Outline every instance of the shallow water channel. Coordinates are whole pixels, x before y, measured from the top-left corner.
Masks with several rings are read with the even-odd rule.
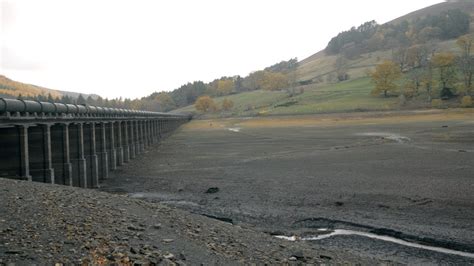
[[[341,229],[330,230],[323,228],[317,230],[320,231],[326,231],[329,233],[326,233],[314,236],[299,237],[295,236],[290,236],[278,235],[274,237],[290,241],[316,241],[336,236],[342,236],[353,235],[371,238],[383,241],[390,242],[405,246],[422,249],[448,254],[457,255],[470,258],[474,258],[474,253],[460,251],[439,247],[430,246],[412,242],[407,241],[393,237],[381,235],[366,232],[351,230]]]

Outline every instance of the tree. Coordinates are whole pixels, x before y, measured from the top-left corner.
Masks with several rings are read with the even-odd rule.
[[[338,81],[344,81],[350,78],[347,72],[347,68],[348,60],[343,56],[339,56],[336,60],[334,66],[335,67]]]
[[[426,67],[428,59],[430,52],[428,48],[428,45],[414,45],[410,47],[409,47],[406,52],[406,57],[407,61],[406,63],[407,67],[413,69]]]
[[[80,94],[79,95],[76,101],[78,105],[86,104],[86,99],[82,96],[84,95]]]
[[[173,100],[169,94],[170,93],[162,92],[158,94],[154,99],[158,104],[158,110],[161,111],[168,111],[174,109],[176,106],[175,102]]]
[[[197,110],[204,113],[214,111],[218,110],[217,109],[217,107],[213,100],[210,96],[200,96],[196,101],[194,107],[195,105],[196,110]]]
[[[244,79],[242,83],[243,86],[249,90],[257,90],[262,88],[260,87],[263,82],[265,71],[261,70],[262,71],[256,71],[251,73],[246,77]]]
[[[54,103],[55,102],[53,97],[50,92],[49,94],[48,92],[47,101],[47,102]]]
[[[404,72],[408,63],[408,50],[406,47],[400,46],[398,49],[394,50],[392,50],[392,57],[393,61],[397,63],[399,66],[401,72]]]
[[[429,61],[425,70],[425,71],[422,72],[421,80],[421,84],[425,89],[427,93],[428,97],[428,102],[431,102],[432,100],[432,89],[435,85],[435,83],[433,79],[433,65],[431,61]]]
[[[425,74],[426,69],[422,68],[415,68],[410,71],[407,75],[408,81],[408,85],[409,91],[412,91],[412,96],[415,96],[419,94],[419,90],[422,84],[422,81]],[[410,96],[411,95],[404,95],[406,96]]]
[[[227,95],[231,94],[234,88],[234,83],[232,79],[222,79],[217,82],[217,91],[218,95]]]
[[[454,66],[455,60],[455,55],[449,52],[442,52],[434,55],[432,59],[433,66],[438,69],[439,76],[439,80],[441,85],[442,93],[452,94],[451,89],[453,85],[456,80],[456,71]]]
[[[288,80],[285,74],[276,72],[272,72],[264,71],[264,77],[259,87],[264,90],[279,90],[288,87]]]
[[[229,111],[234,105],[233,101],[226,98],[225,98],[222,103],[222,110]]]
[[[296,69],[298,66],[298,62],[297,58],[293,58],[287,61],[282,61],[278,63],[264,69],[265,71],[274,72],[287,73],[296,70]]]
[[[474,71],[474,59],[472,55],[471,57],[471,52],[473,44],[473,40],[471,36],[465,35],[457,39],[457,44],[461,50],[461,54],[458,60],[458,64],[463,76],[464,86],[466,93],[470,93],[472,85],[472,78]]]
[[[375,71],[371,75],[372,81],[374,82],[375,86],[371,93],[374,95],[379,95],[382,91],[385,97],[387,97],[389,92],[393,92],[397,90],[398,87],[396,83],[399,78],[401,77],[401,73],[400,69],[398,65],[392,61],[387,60],[382,63],[376,66]]]

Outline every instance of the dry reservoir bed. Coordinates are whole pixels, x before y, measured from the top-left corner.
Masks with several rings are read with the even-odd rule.
[[[307,241],[311,245],[337,251],[343,250],[367,257],[405,263],[441,262],[450,263],[474,263],[474,112],[469,110],[393,113],[336,114],[332,115],[209,120],[195,120],[180,129],[166,141],[119,170],[103,185],[103,189],[154,202],[161,202],[226,222],[255,229],[293,241]],[[356,232],[344,234],[339,232]]]

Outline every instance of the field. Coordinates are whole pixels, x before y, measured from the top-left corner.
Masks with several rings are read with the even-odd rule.
[[[327,84],[328,75],[335,72],[335,63],[338,56],[334,55],[327,55],[322,51],[300,62],[300,65],[297,70],[298,78],[300,80],[315,80],[319,79],[323,84]],[[353,80],[366,76],[368,71],[373,70],[376,65],[386,60],[392,60],[392,50],[382,50],[378,51],[360,55],[357,59],[347,60],[347,72]],[[432,47],[437,51],[453,52],[457,55],[460,51],[456,44],[455,40],[439,41]]]
[[[342,235],[306,242],[317,249],[327,249],[334,253],[345,252],[382,261],[417,264],[474,264],[474,232],[472,221],[474,216],[472,177],[474,157],[474,109],[394,112],[368,112],[360,113],[195,120],[185,125],[156,149],[151,150],[113,174],[105,183],[103,189],[154,202],[159,202],[246,228],[250,228],[272,235],[298,236],[297,239],[320,236],[324,232],[334,232],[341,229],[392,237],[410,242],[469,253],[467,257],[426,250],[355,235]]]
[[[398,107],[398,98],[394,97],[386,98],[374,97],[369,94],[373,87],[369,78],[366,77],[334,84],[318,85],[311,85],[300,87],[305,91],[301,94],[290,97],[286,91],[264,91],[260,90],[215,98],[215,101],[219,106],[224,98],[231,99],[234,103],[234,107],[230,112],[205,115],[209,117],[228,116],[281,115],[293,115],[357,111],[380,110],[389,110]],[[193,105],[173,111],[187,113],[196,112]]]

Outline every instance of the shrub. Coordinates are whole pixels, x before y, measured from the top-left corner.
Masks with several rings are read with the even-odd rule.
[[[225,98],[222,103],[222,110],[227,111],[231,110],[232,109],[234,105],[233,101],[226,98]]]
[[[442,107],[442,100],[440,99],[433,99],[431,102],[431,106],[434,108],[438,108]]]
[[[200,111],[201,112],[213,112],[217,110],[217,107],[211,97],[207,96],[201,96],[196,100],[195,105],[196,110]]]
[[[466,107],[471,107],[472,105],[472,97],[470,96],[464,96],[461,100],[461,107],[468,108]]]

